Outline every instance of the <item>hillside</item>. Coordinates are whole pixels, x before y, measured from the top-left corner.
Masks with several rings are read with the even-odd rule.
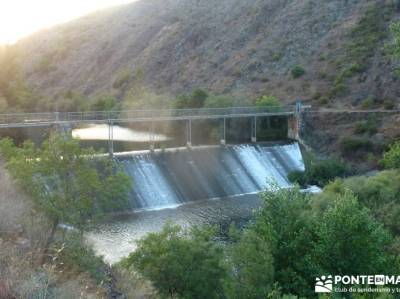
[[[233,94],[252,98],[262,94],[271,94],[286,102],[292,102],[297,96],[316,105],[398,106],[400,92],[397,79],[393,72],[394,64],[384,50],[384,44],[390,40],[389,23],[399,17],[398,4],[391,0],[337,0],[327,1],[305,0],[256,0],[252,1],[230,0],[143,0],[131,4],[95,13],[78,20],[38,33],[17,43],[21,56],[19,60],[30,87],[41,95],[62,99],[74,92],[90,97],[102,94],[112,95],[121,100],[134,96],[144,88],[150,93],[168,97],[189,92],[196,88],[202,88],[217,94]]]

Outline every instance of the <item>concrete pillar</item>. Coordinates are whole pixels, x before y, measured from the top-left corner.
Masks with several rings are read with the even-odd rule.
[[[189,149],[192,145],[192,123],[191,119],[188,119],[187,122],[187,135],[186,133],[187,141],[186,145]]]
[[[295,140],[299,140],[300,136],[301,117],[302,111],[302,104],[300,99],[296,100],[296,104],[294,114],[288,117],[288,138],[291,139]]]
[[[252,143],[256,143],[257,141],[257,118],[258,117],[254,116],[251,121],[251,141]]]
[[[294,115],[287,117],[288,125],[288,138],[290,139],[297,140],[299,139],[300,123],[300,116]]]
[[[151,121],[149,132],[149,139],[150,151],[154,151],[155,147],[154,125],[154,121]]]
[[[109,156],[112,158],[114,154],[114,149],[113,132],[113,122],[111,121],[110,120],[108,125],[109,135],[109,141],[108,139],[109,145]]]
[[[222,145],[226,145],[226,118],[224,118],[222,122],[221,137],[220,144]]]

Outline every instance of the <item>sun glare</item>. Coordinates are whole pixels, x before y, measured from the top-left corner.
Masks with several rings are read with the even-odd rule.
[[[134,0],[1,0],[0,5],[0,43],[12,43],[38,30],[71,20],[96,10],[111,6],[136,1]]]

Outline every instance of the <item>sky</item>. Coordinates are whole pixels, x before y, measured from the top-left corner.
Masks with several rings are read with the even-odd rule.
[[[19,39],[28,35],[41,29],[47,28],[60,23],[66,22],[102,8],[132,2],[138,0],[0,0],[0,43],[14,43]]]

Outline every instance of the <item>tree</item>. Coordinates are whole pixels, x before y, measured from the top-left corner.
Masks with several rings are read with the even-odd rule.
[[[200,229],[194,228],[189,231],[184,231],[178,226],[170,224],[166,224],[160,233],[152,233],[138,242],[138,246],[135,252],[131,253],[123,263],[125,267],[129,268],[133,267],[134,270],[139,272],[144,278],[149,279],[160,294],[172,298],[191,298],[195,299],[210,298],[220,298],[222,295],[222,279],[225,275],[225,271],[222,265],[223,252],[221,246],[217,245],[212,239],[215,234],[215,230],[208,228]]]
[[[174,102],[173,106],[177,109],[185,109],[196,108],[200,108],[204,107],[205,102],[208,97],[209,96],[207,92],[201,89],[196,89],[189,95],[182,95],[177,97]]]
[[[15,146],[10,139],[3,139],[0,143],[0,150],[7,161],[7,167],[19,183],[31,197],[38,209],[46,214],[52,224],[51,230],[45,248],[47,249],[52,242],[59,223],[67,223],[72,225],[82,232],[86,227],[89,220],[95,220],[105,212],[125,207],[127,203],[127,198],[130,188],[130,180],[117,166],[113,161],[99,156],[95,157],[96,152],[90,149],[84,149],[80,147],[79,142],[68,137],[52,133],[47,141],[43,142],[41,148],[36,148],[32,142],[25,142],[21,148]]]
[[[366,177],[353,177],[343,180],[336,180],[325,187],[325,192],[319,196],[329,196],[333,195],[344,194],[347,190],[351,190],[358,199],[360,204],[369,209],[376,220],[383,224],[393,235],[400,235],[400,225],[398,220],[400,216],[400,175],[399,171],[393,170],[388,171],[383,171],[374,176]]]
[[[293,67],[291,71],[293,78],[296,79],[304,75],[305,73],[305,71],[301,66],[297,65]]]
[[[348,191],[343,194],[338,195],[332,205],[324,213],[317,228],[317,237],[314,243],[314,258],[315,262],[320,269],[320,275],[324,274],[347,275],[350,273],[353,275],[365,275],[379,273],[388,273],[390,268],[391,258],[385,251],[391,241],[391,238],[387,231],[371,216],[369,210],[358,203],[357,198],[350,192]]]
[[[280,107],[281,105],[279,101],[276,97],[269,95],[270,96],[264,95],[256,100],[256,106],[259,107]]]
[[[204,106],[206,108],[217,108],[232,107],[234,104],[235,99],[231,96],[221,95],[209,95],[205,101]]]
[[[391,24],[390,28],[393,35],[393,39],[392,43],[388,45],[389,52],[392,54],[395,59],[399,59],[400,57],[400,22],[395,22]],[[396,68],[395,71],[395,72],[399,77],[400,75],[400,68]]]
[[[400,169],[400,141],[396,142],[390,146],[388,151],[384,153],[383,160],[382,158],[381,163],[385,168],[390,169]]]
[[[97,97],[91,106],[92,110],[99,111],[109,111],[114,110],[117,105],[117,101],[116,100],[113,96],[107,95],[104,95]]]
[[[273,288],[274,280],[274,269],[271,244],[264,236],[257,234],[255,230],[248,228],[239,237],[239,241],[232,245],[228,253],[228,271],[229,275],[225,284],[225,293],[227,297],[231,299],[258,298],[262,299],[266,298]]]
[[[313,296],[311,287],[314,281],[317,271],[315,265],[311,263],[312,259],[312,242],[316,239],[315,230],[315,217],[310,213],[309,197],[303,193],[297,188],[290,190],[276,188],[271,191],[262,192],[261,196],[264,202],[264,206],[257,216],[255,224],[255,229],[257,234],[267,239],[272,249],[275,271],[274,278],[281,288],[283,293],[292,294],[297,294],[303,296]]]
[[[394,36],[393,45],[393,54],[398,57],[400,57],[400,22],[395,22],[397,23],[393,23],[390,28]]]

